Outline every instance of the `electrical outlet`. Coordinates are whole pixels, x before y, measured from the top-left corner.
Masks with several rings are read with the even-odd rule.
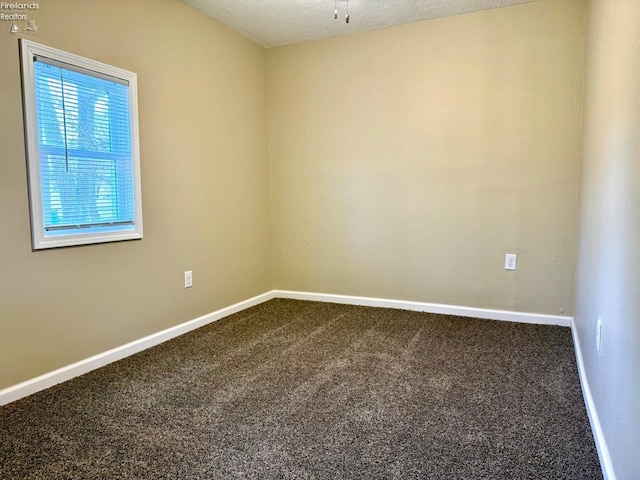
[[[516,270],[517,259],[517,255],[508,253],[505,256],[505,267],[504,265],[505,270]]]
[[[192,271],[185,271],[184,274],[184,288],[189,288],[193,286],[193,276]]]
[[[601,352],[602,346],[602,322],[600,318],[598,318],[596,328],[596,347],[598,352]]]

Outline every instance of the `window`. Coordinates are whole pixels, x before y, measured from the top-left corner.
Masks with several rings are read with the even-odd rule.
[[[27,151],[33,249],[40,249],[143,238],[138,140],[136,74],[33,42],[21,39],[20,46],[22,67],[23,97]]]

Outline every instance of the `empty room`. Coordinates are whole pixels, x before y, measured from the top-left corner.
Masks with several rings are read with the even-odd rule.
[[[50,0],[24,3],[0,2],[0,479],[174,478],[179,479],[640,479],[640,6],[637,0]]]

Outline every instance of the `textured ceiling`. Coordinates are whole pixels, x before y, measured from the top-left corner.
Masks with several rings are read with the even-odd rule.
[[[347,0],[337,0],[338,20],[334,19],[334,0],[182,0],[186,3],[200,10],[248,38],[266,47],[272,47],[321,38],[346,34],[457,14],[530,2],[536,0],[349,0],[350,23],[345,23]]]

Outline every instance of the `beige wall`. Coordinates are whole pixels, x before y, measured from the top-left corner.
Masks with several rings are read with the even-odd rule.
[[[274,273],[276,288],[403,299],[550,314],[572,314],[581,129],[585,2],[550,0],[274,49],[268,52],[270,151],[272,166]],[[518,252],[518,271],[506,272],[503,268],[505,252]]]
[[[271,289],[266,97],[266,51],[177,0],[57,0],[40,2],[40,9],[33,14],[40,31],[29,39],[130,70],[138,73],[142,180],[145,238],[141,241],[107,244],[35,252],[31,251],[17,39],[2,21],[0,37],[0,300],[0,389]],[[194,288],[183,290],[183,270],[194,271]]]
[[[582,350],[588,381],[609,450],[617,480],[635,480],[640,474],[640,250],[640,3],[636,0],[595,0],[591,2],[588,29],[584,148],[584,174],[582,196],[582,216],[576,290],[576,307],[575,322]],[[600,353],[596,348],[596,325],[599,318],[602,323]]]

